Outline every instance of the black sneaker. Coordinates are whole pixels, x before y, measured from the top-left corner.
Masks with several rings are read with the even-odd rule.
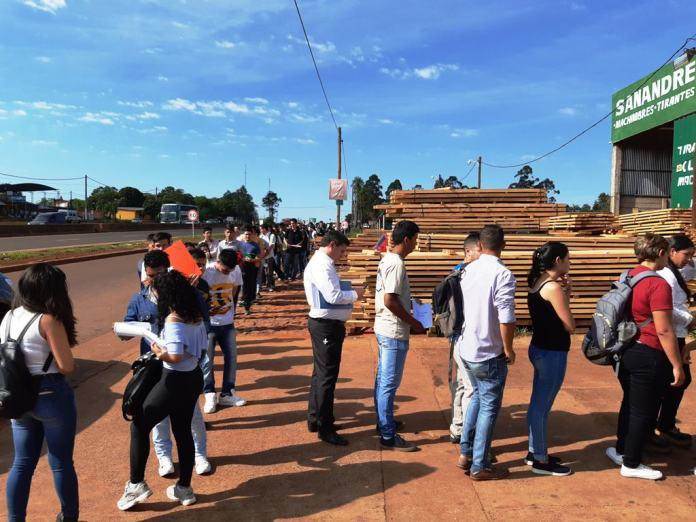
[[[532,466],[534,462],[534,457],[533,453],[529,452],[528,453],[524,459],[525,464],[529,466]],[[548,457],[548,462],[553,464],[560,465],[562,462],[562,460],[556,456],[550,455]]]
[[[644,451],[651,454],[656,455],[666,455],[672,453],[672,446],[668,439],[662,436],[653,435],[649,436],[644,445]]]
[[[681,448],[687,448],[691,447],[692,443],[692,435],[682,432],[676,427],[669,431],[661,431],[659,432],[661,436],[672,444]]]
[[[389,439],[385,439],[380,436],[380,443],[383,449],[389,449],[398,451],[409,452],[416,451],[417,449],[416,445],[403,439],[400,435],[396,434],[393,438]]]
[[[532,472],[536,474],[544,475],[559,476],[566,476],[571,474],[572,472],[570,468],[556,463],[551,462],[550,458],[548,463],[543,463],[535,460],[532,465]]]

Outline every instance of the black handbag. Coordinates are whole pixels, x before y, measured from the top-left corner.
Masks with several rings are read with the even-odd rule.
[[[143,404],[147,397],[161,377],[163,365],[152,351],[137,358],[132,364],[131,368],[133,372],[133,376],[127,385],[124,392],[122,406],[122,412],[123,418],[127,421],[132,421],[135,416],[141,413]]]
[[[35,314],[23,329],[16,340],[10,338],[10,325],[12,317],[12,311],[9,316],[7,322],[5,342],[0,345],[0,417],[17,419],[33,409],[37,400],[41,376],[32,376],[27,368],[24,354],[21,348],[22,341],[29,328],[38,318],[40,314]],[[47,358],[42,369],[45,375],[53,360],[52,351]]]

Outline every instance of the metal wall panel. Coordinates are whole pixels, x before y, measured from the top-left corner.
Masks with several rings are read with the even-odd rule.
[[[671,189],[672,154],[670,150],[650,149],[624,148],[622,152],[620,194],[628,196],[641,196],[669,198]]]

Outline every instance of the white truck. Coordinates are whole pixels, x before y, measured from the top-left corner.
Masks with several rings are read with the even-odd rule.
[[[65,214],[65,223],[82,223],[83,219],[76,210],[72,209],[59,209],[58,212]]]

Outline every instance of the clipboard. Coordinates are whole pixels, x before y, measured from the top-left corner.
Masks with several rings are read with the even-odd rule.
[[[319,290],[318,292],[319,296],[319,309],[352,309],[353,305],[352,303],[342,304],[332,304],[327,302]],[[350,281],[344,280],[340,280],[340,289],[343,291],[348,291],[352,290],[352,285]]]

